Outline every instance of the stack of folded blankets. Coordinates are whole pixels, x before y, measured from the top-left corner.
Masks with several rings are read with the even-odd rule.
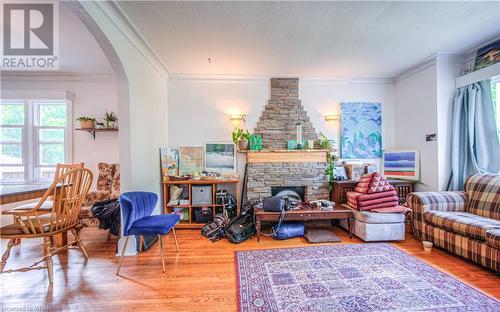
[[[400,210],[398,206],[398,198],[394,187],[382,176],[376,172],[374,173],[364,174],[357,185],[354,192],[347,192],[348,205],[354,209],[362,211],[388,212],[394,210]]]

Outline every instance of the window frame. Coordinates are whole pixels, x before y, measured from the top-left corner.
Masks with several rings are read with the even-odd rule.
[[[52,181],[49,179],[43,179],[39,173],[39,168],[55,168],[55,165],[44,165],[40,163],[41,157],[39,147],[40,142],[39,135],[39,129],[64,129],[64,140],[62,144],[64,145],[64,163],[72,163],[72,101],[68,99],[16,99],[1,99],[0,105],[9,104],[24,104],[24,112],[25,116],[23,128],[22,150],[23,152],[23,164],[19,165],[0,164],[0,167],[6,167],[19,166],[24,168],[24,180],[12,181],[2,180],[0,176],[0,185],[25,184],[41,184]],[[39,105],[44,104],[62,104],[66,105],[66,127],[46,126],[38,125],[40,114]],[[9,125],[5,126],[1,125],[0,128],[19,128],[20,126]],[[51,141],[41,141],[46,144]],[[55,142],[53,143],[61,144],[61,142]]]

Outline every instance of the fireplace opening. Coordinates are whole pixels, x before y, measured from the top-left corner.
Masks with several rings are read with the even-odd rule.
[[[306,187],[304,186],[286,186],[280,187],[282,186],[278,187],[271,187],[271,195],[274,196],[280,196],[284,198],[288,198],[289,200],[294,201],[304,202],[306,198]]]

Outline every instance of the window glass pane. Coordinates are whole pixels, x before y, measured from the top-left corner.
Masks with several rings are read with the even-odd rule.
[[[494,101],[496,105],[495,112],[496,110],[496,116],[497,132],[499,140],[500,140],[500,81],[497,81],[495,85],[493,96]]]
[[[0,107],[0,124],[3,125],[24,125],[24,104],[1,104]]]
[[[23,136],[23,129],[21,128],[0,128],[0,141],[18,142],[22,142]]]
[[[24,169],[24,167],[17,167],[14,166],[10,167],[0,167],[0,178],[2,181],[9,182],[21,182],[25,180]]]
[[[40,156],[40,164],[45,165],[47,165],[59,163],[64,163],[64,144],[46,144],[43,143],[39,144],[40,148],[39,149],[40,153],[39,158]]]
[[[49,168],[37,168],[36,171],[37,171],[36,176],[37,176],[39,181],[52,181],[54,180],[55,172],[55,167],[51,167]]]
[[[64,141],[64,129],[39,129],[39,140],[42,141]]]
[[[66,126],[66,104],[54,104],[39,104],[39,112],[40,116],[39,125],[42,126],[59,126],[63,127]]]
[[[3,164],[22,164],[23,162],[23,157],[22,144],[7,144],[3,143],[5,144],[0,144],[0,151],[1,149],[0,158],[0,163]]]

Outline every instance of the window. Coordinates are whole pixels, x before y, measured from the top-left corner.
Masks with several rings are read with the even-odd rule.
[[[492,95],[495,114],[496,118],[497,132],[499,140],[500,140],[500,77],[497,77],[499,78],[493,80],[492,83]]]
[[[13,101],[1,101],[0,106],[0,183],[34,183],[51,181],[54,175],[56,163],[70,162],[70,144],[69,121],[69,102],[59,100],[55,101],[41,100],[17,100]]]

